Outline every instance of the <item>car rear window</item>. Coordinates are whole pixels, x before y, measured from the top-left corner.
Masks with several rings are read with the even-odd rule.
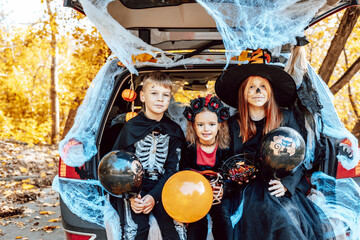
[[[196,3],[196,0],[160,0],[162,1],[156,0],[157,1],[151,0],[120,0],[124,6],[125,5],[128,8],[136,9],[149,8],[158,7],[175,6],[180,5],[184,3]]]

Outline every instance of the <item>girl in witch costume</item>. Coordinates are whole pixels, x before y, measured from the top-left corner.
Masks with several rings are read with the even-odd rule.
[[[280,179],[275,179],[257,156],[260,167],[258,174],[253,181],[232,191],[229,209],[234,230],[234,239],[244,239],[248,240],[257,239],[305,239],[323,239],[323,234],[319,217],[314,204],[305,196],[310,187],[304,175],[305,167],[301,164],[289,175]],[[249,153],[259,156],[260,145],[263,135],[276,128],[283,126],[291,127],[301,133],[299,125],[292,111],[284,109],[294,104],[296,96],[296,86],[291,76],[284,71],[280,67],[263,63],[254,63],[241,65],[228,70],[219,77],[215,85],[216,92],[220,99],[231,106],[237,108],[238,112],[228,120],[230,132],[230,149],[234,154]]]
[[[184,136],[181,127],[164,115],[169,105],[171,96],[172,84],[169,78],[166,74],[159,72],[154,72],[144,77],[142,90],[140,93],[140,100],[145,104],[145,110],[138,115],[127,122],[120,133],[113,148],[115,150],[119,149],[134,152],[141,162],[145,172],[142,189],[138,196],[130,198],[131,208],[131,215],[132,219],[137,226],[135,228],[135,236],[126,236],[125,239],[147,239],[149,231],[149,213],[152,212],[158,223],[163,239],[179,239],[179,235],[176,230],[173,219],[165,212],[161,199],[161,193],[164,185],[168,178],[178,171],[178,167],[181,154],[181,149],[184,143]],[[113,199],[112,203],[116,205],[119,202]]]
[[[184,116],[188,121],[186,134],[187,146],[184,150],[182,156],[180,163],[180,170],[188,169],[197,171],[204,174],[208,174],[216,178],[220,178],[219,169],[222,165],[223,161],[229,157],[229,134],[226,120],[230,117],[229,108],[223,106],[222,102],[215,96],[208,95],[206,98],[201,97],[191,100],[190,107],[186,107],[184,111]],[[212,184],[214,199],[213,205],[209,213],[212,219],[213,225],[212,230],[213,236],[215,240],[231,239],[232,229],[229,215],[221,200],[223,196],[223,190],[222,185],[215,183]],[[203,240],[207,239],[208,227],[207,215],[203,218],[196,222],[188,224],[187,235],[187,240]]]

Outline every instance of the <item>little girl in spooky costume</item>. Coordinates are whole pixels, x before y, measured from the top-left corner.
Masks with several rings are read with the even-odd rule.
[[[180,170],[188,169],[197,171],[206,175],[210,175],[217,180],[220,176],[219,171],[223,163],[229,156],[229,141],[230,143],[228,128],[226,121],[230,117],[229,108],[223,106],[222,102],[215,96],[208,95],[206,98],[200,97],[192,100],[189,107],[185,107],[184,115],[188,122],[186,134],[187,145],[183,152],[180,164]],[[220,199],[224,198],[222,185],[214,183],[213,187],[214,203],[209,213],[212,219],[213,224],[212,231],[215,240],[220,239],[231,239],[232,229],[229,214]],[[187,239],[198,239],[196,240],[206,239],[208,230],[208,225],[207,216],[198,221],[188,225]]]

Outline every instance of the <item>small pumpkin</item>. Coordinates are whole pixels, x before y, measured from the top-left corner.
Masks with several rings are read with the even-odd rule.
[[[131,102],[135,100],[137,96],[137,94],[134,90],[130,89],[125,89],[122,93],[122,98],[126,101]]]
[[[138,115],[136,112],[128,112],[126,115],[125,120],[128,121],[132,118]]]

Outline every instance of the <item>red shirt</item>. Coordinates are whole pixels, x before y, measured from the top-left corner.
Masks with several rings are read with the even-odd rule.
[[[216,159],[216,154],[218,146],[217,143],[214,150],[210,153],[205,152],[201,147],[201,145],[199,144],[197,144],[197,165],[209,166],[212,167],[215,165]]]

